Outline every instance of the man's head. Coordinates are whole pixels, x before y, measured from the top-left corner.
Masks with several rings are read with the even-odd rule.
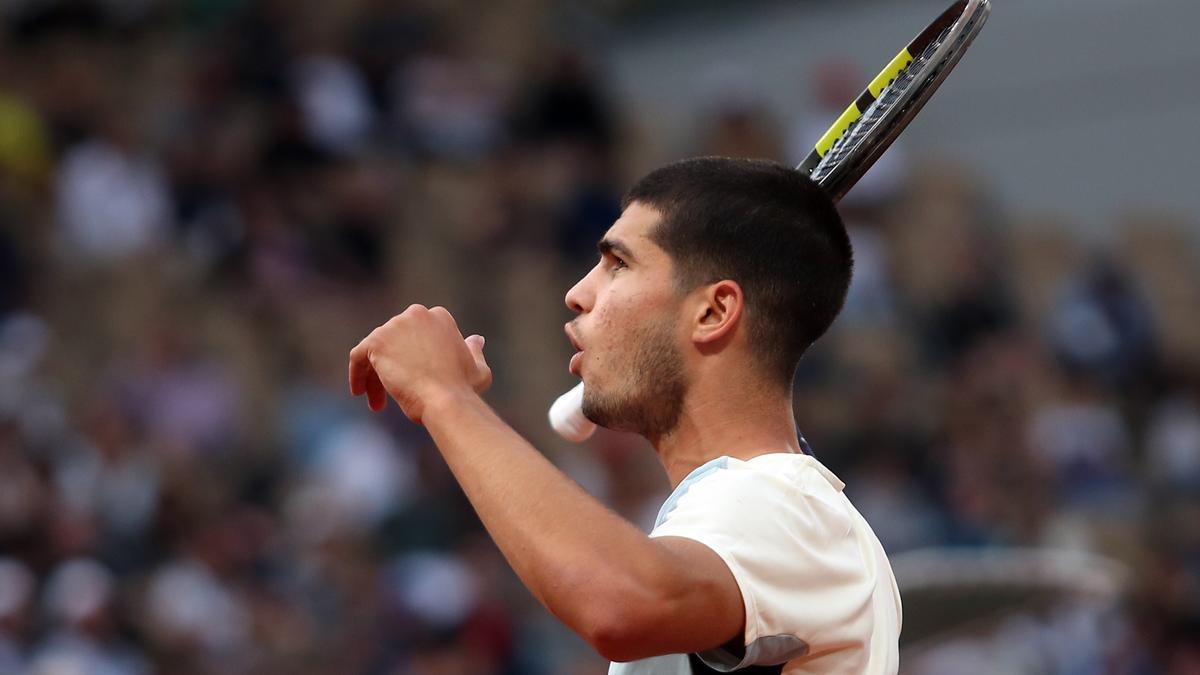
[[[673,163],[647,174],[626,195],[623,214],[600,242],[601,262],[566,295],[567,305],[581,315],[571,324],[572,339],[585,351],[574,361],[585,381],[584,414],[601,425],[656,436],[673,430],[691,381],[705,357],[721,356],[723,367],[750,373],[783,392],[789,388],[801,353],[827,329],[841,309],[849,283],[852,263],[849,239],[830,198],[806,177],[789,168],[771,162],[720,158],[700,158]]]

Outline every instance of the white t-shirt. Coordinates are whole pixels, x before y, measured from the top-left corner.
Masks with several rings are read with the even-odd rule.
[[[670,655],[610,666],[609,675],[696,675],[700,673],[741,671],[757,673],[811,674],[895,674],[898,669],[898,641],[901,625],[901,602],[891,567],[875,534],[842,492],[845,484],[811,455],[765,454],[745,461],[723,456],[696,468],[665,501],[650,537],[686,537],[710,547],[727,564],[741,591],[745,609],[744,658],[719,649],[693,655]]]

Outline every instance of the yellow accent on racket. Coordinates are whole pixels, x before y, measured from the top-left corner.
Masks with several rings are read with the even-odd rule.
[[[868,100],[862,97],[851,104],[820,139],[814,147],[819,157],[823,157],[852,124],[860,118],[864,111],[859,105],[867,106],[882,93],[883,89],[890,85],[900,73],[912,63],[913,57],[906,47],[873,79],[866,89],[872,99]]]
[[[878,98],[884,88],[891,84],[900,73],[913,61],[913,57],[906,48],[900,52],[868,86],[868,90],[871,94],[873,98]]]
[[[815,149],[819,156],[823,157],[830,149],[837,140],[846,132],[850,125],[860,118],[862,113],[855,101],[848,107],[831,127],[820,139],[816,144]]]

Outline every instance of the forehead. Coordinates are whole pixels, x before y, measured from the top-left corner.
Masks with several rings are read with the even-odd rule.
[[[605,239],[618,240],[639,254],[656,252],[662,254],[666,254],[649,238],[661,219],[659,212],[651,207],[635,201],[629,204],[621,215],[613,224],[605,234]]]

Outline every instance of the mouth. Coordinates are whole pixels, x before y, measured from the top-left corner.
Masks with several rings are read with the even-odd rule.
[[[569,371],[577,377],[581,377],[580,365],[584,351],[576,337],[572,332],[570,322],[564,326],[564,331],[570,343],[576,352],[571,358],[569,364]]]

